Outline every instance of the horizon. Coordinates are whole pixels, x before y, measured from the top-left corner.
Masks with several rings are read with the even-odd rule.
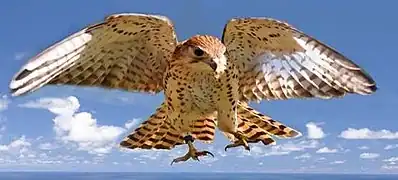
[[[372,176],[383,175],[387,175],[398,176],[398,173],[382,173],[384,172],[378,173],[354,173],[346,172],[348,173],[328,172],[260,172],[252,171],[238,172],[230,171],[232,172],[224,171],[213,171],[215,172],[207,171],[191,171],[193,172],[187,171],[69,171],[47,170],[37,170],[15,171],[4,171],[0,170],[0,173],[89,173],[87,174],[96,173],[104,173],[102,174],[111,173],[136,174],[142,173],[143,174],[151,174],[155,173],[164,174],[178,174],[182,173],[193,174],[268,174],[281,175],[294,174],[301,175],[299,174],[306,175],[360,175],[368,175]]]

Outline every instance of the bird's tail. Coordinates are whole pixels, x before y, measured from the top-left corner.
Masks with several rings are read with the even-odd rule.
[[[238,125],[237,130],[241,132],[246,137],[248,142],[251,143],[256,143],[261,141],[264,145],[266,145],[275,144],[275,140],[270,136],[268,132],[263,129],[256,124],[251,122],[246,119],[243,118],[238,115]],[[235,137],[231,134],[224,132],[222,133],[231,141],[236,141]]]
[[[184,142],[183,136],[176,129],[171,126],[171,122],[167,117],[166,112],[167,108],[164,102],[149,119],[144,122],[137,128],[120,142],[120,146],[125,148],[134,149],[138,148],[145,149],[171,149],[177,145],[183,144]],[[192,135],[195,140],[200,140],[204,142],[209,143],[214,140],[215,130],[215,123],[214,118],[210,117],[196,120],[192,127]]]
[[[265,145],[274,144],[275,140],[271,137],[274,136],[281,138],[289,138],[298,137],[302,134],[296,130],[292,128],[288,127],[280,122],[276,121],[271,118],[260,113],[250,107],[245,103],[239,102],[238,105],[238,131],[242,132],[248,139],[248,142],[255,143],[261,141]],[[234,136],[227,133],[223,133],[232,141],[234,141]]]
[[[292,128],[287,126],[282,123],[275,120],[265,115],[264,115],[250,107],[247,103],[242,102],[238,102],[238,114],[239,118],[243,121],[252,123],[256,125],[267,132],[271,135],[281,138],[292,138],[301,136],[300,132]]]

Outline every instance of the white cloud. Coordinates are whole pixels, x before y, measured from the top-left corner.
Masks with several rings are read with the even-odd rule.
[[[46,143],[39,144],[39,149],[44,150],[51,150],[56,149],[60,146],[55,145],[57,144],[49,143],[48,142]]]
[[[235,151],[237,157],[243,157],[247,156],[254,157],[278,156],[281,156],[288,155],[294,152],[301,152],[309,149],[318,148],[319,144],[319,142],[315,140],[305,140],[297,141],[291,140],[293,141],[288,141],[288,142],[270,146],[269,148],[264,148],[262,144],[252,144],[251,147],[251,151],[247,151],[243,149],[239,149],[238,151]],[[222,150],[217,150],[218,154],[222,157],[224,157],[232,154],[228,153],[227,154]]]
[[[255,157],[270,156],[275,154],[271,154],[274,152],[272,151],[270,151],[270,152],[263,148],[262,148],[256,144],[251,146],[251,150],[249,151],[247,151],[242,149],[238,150],[240,151],[238,157],[250,156]],[[209,150],[211,150],[210,148]],[[213,150],[213,147],[212,148]]]
[[[2,124],[1,125],[2,121],[0,119],[0,124],[1,124],[0,127],[0,132],[4,132],[6,130],[6,126]]]
[[[291,152],[299,151],[303,151],[307,149],[311,149],[316,148],[319,146],[319,142],[315,140],[306,141],[304,140],[305,141],[295,142],[289,141],[289,142],[282,144],[276,145],[271,147],[271,152],[273,152],[273,154],[288,154]]]
[[[261,148],[257,146],[253,146],[250,151],[250,152],[255,154],[259,154],[263,153],[263,148]]]
[[[128,129],[132,129],[130,128],[134,127],[139,124],[140,120],[138,119],[133,119],[131,120],[130,120],[125,123],[125,128]]]
[[[348,129],[340,133],[339,137],[346,139],[398,139],[398,132],[393,132],[384,129],[379,131],[373,131],[367,128],[357,129],[352,128],[348,128]]]
[[[343,160],[337,160],[335,161],[329,163],[331,164],[343,164],[347,161]]]
[[[398,144],[394,144],[392,145],[388,145],[384,147],[384,150],[390,150],[398,148]]]
[[[23,153],[28,151],[28,149],[31,145],[31,143],[26,140],[25,136],[21,136],[19,139],[13,140],[10,144],[6,144],[0,145],[0,151],[12,154],[23,154]]]
[[[7,96],[5,95],[3,95],[0,99],[0,112],[5,110],[7,109],[10,102]]]
[[[318,126],[318,125],[313,122],[310,122],[306,124],[307,129],[308,133],[308,138],[311,139],[321,139],[325,137],[325,133],[323,132],[322,128]]]
[[[265,153],[264,156],[278,156],[287,155],[291,153],[288,151],[275,151],[273,148],[272,150]]]
[[[6,130],[7,129],[5,124],[6,120],[6,118],[4,118],[0,113],[0,140],[3,136],[3,134]]]
[[[388,164],[383,165],[382,168],[382,169],[389,170],[398,170],[398,164],[397,166],[398,161],[398,157],[391,157],[391,158],[383,160],[383,162],[387,162]]]
[[[339,151],[336,149],[329,149],[328,147],[324,147],[319,149],[315,152],[318,153],[322,154],[323,152],[323,154],[328,153],[336,153]]]
[[[398,155],[397,157],[393,157],[383,160],[385,162],[397,162],[398,160]]]
[[[381,155],[377,153],[361,153],[359,157],[362,159],[374,159],[379,157]]]
[[[121,127],[102,125],[98,125],[97,120],[93,118],[91,113],[85,112],[78,112],[80,104],[77,98],[73,96],[65,98],[43,98],[36,101],[32,101],[21,105],[22,107],[47,109],[51,112],[57,115],[53,120],[54,124],[53,128],[56,134],[57,139],[65,143],[77,143],[78,149],[90,152],[90,153],[99,154],[109,153],[114,145],[114,141],[123,133],[127,130]]]
[[[397,166],[384,165],[383,164],[382,169],[389,170],[398,170],[398,166]]]
[[[370,148],[367,146],[361,146],[357,148],[361,150],[366,150]]]
[[[51,112],[57,115],[72,115],[78,110],[80,106],[79,102],[77,98],[73,96],[69,96],[71,97],[63,98],[42,98],[35,101],[31,101],[24,104],[19,105],[19,106],[29,108],[47,109]]]
[[[27,53],[25,52],[17,52],[16,54],[15,52],[14,59],[17,60],[22,60],[25,56],[26,58]]]
[[[259,145],[255,144],[257,145],[252,145],[251,150],[252,151],[248,151],[241,149],[238,152],[237,157],[242,157],[247,156],[256,157],[275,156],[280,156],[289,154],[290,152],[281,147],[281,145],[273,146],[271,146],[271,148],[266,149],[259,147]],[[221,150],[217,152],[219,152],[220,156],[224,157],[228,155],[224,153],[225,152]]]
[[[5,95],[4,95],[0,97],[0,112],[5,111],[8,107],[10,102],[7,96]],[[1,113],[0,116],[0,133],[1,133],[5,131],[6,129],[6,127],[4,123],[6,121],[6,117],[4,117]],[[0,134],[0,140],[3,137],[3,136],[4,135]]]
[[[299,156],[294,157],[294,159],[300,160],[304,159],[308,159],[312,157],[311,156],[309,153],[304,153],[306,154],[303,154]]]

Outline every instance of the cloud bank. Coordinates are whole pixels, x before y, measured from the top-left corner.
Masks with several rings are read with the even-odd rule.
[[[32,101],[21,105],[21,107],[31,108],[46,109],[57,116],[53,119],[53,128],[57,139],[65,143],[76,143],[79,150],[83,150],[92,153],[97,153],[101,154],[110,152],[119,136],[127,130],[121,127],[104,125],[99,125],[96,119],[92,117],[92,114],[88,112],[79,112],[80,103],[76,97],[72,96],[65,98],[43,98],[36,101]],[[130,123],[125,126],[131,128],[133,124]]]

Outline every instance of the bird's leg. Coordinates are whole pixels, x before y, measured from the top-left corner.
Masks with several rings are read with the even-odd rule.
[[[242,146],[247,150],[250,151],[250,147],[249,146],[247,137],[245,136],[244,135],[242,132],[238,131],[234,133],[231,134],[234,135],[235,139],[236,139],[234,143],[230,144],[225,147],[225,151],[227,151],[227,149],[235,147]]]
[[[199,156],[204,156],[209,155],[213,157],[215,156],[210,152],[208,151],[197,151],[193,144],[194,140],[192,136],[191,135],[187,135],[185,136],[184,137],[185,142],[188,146],[188,151],[184,156],[176,158],[171,162],[171,166],[174,162],[175,163],[183,161],[186,161],[191,158],[195,160],[199,161]]]

